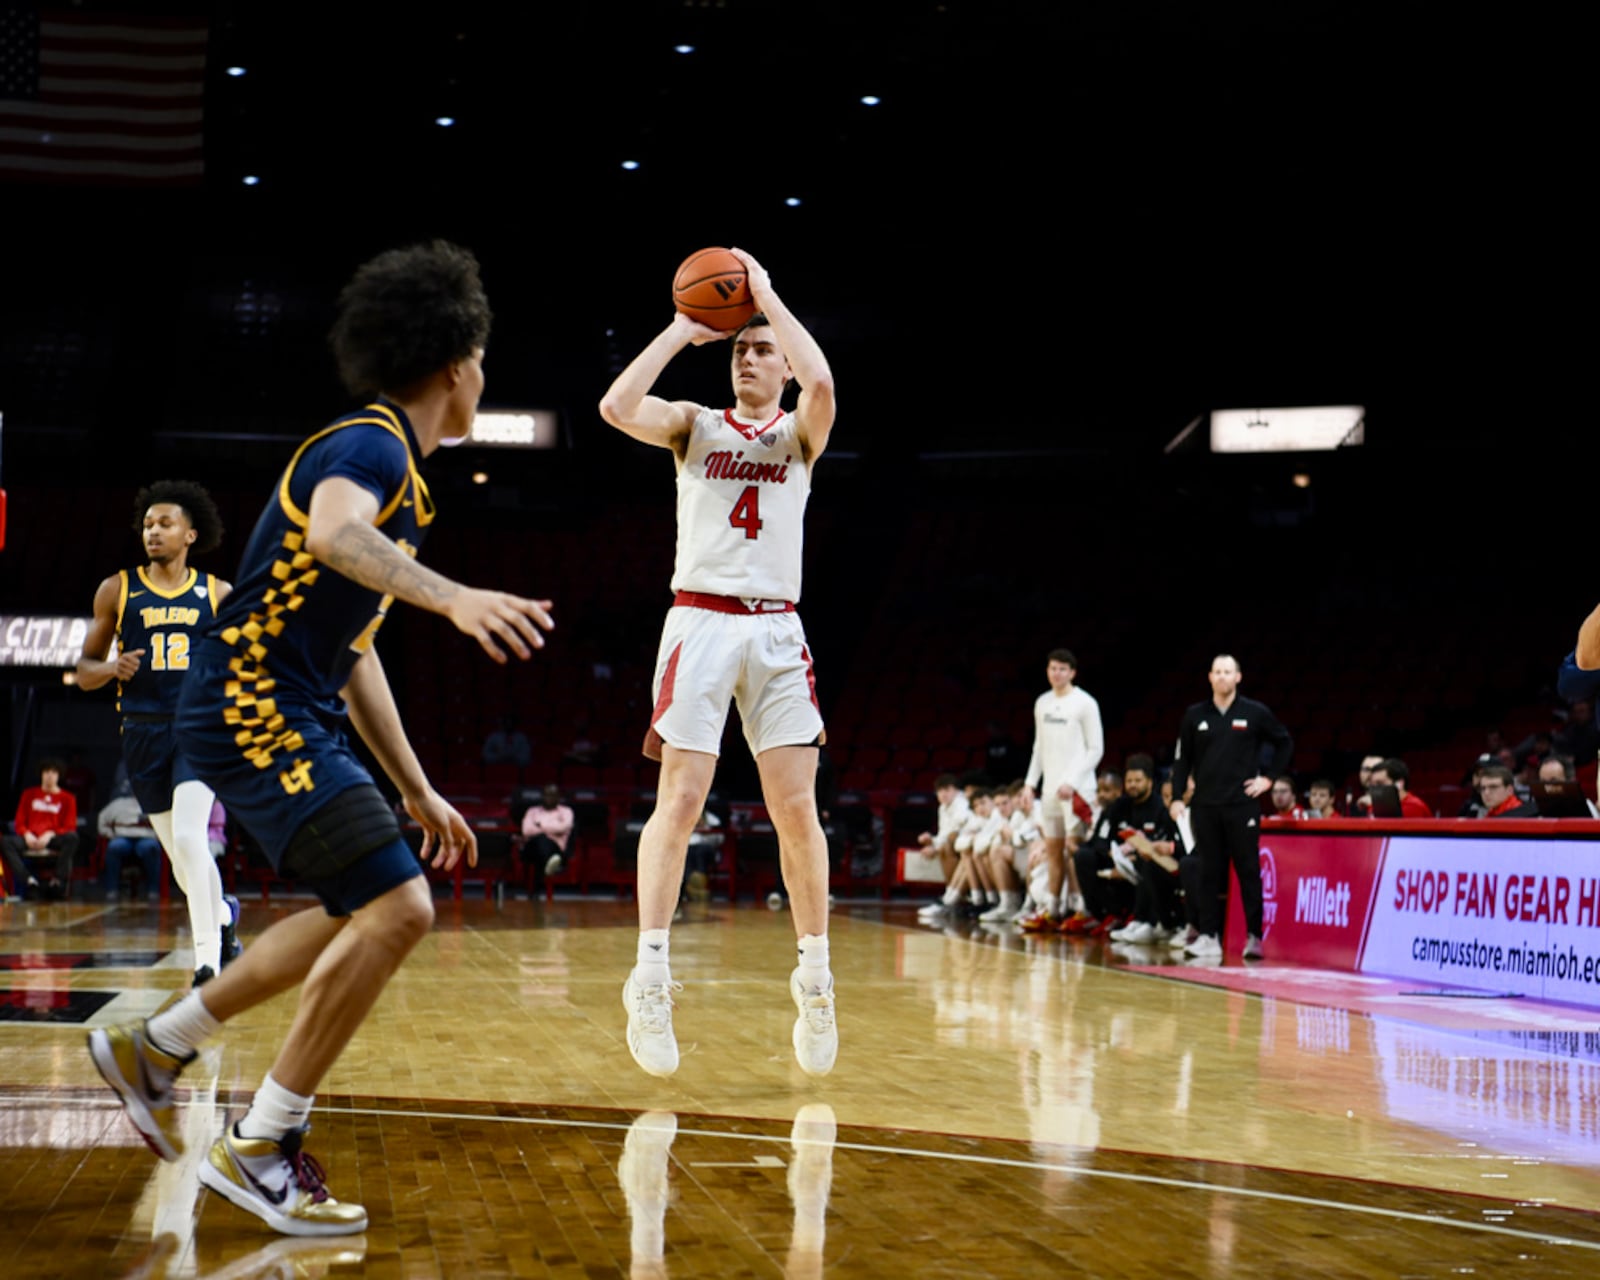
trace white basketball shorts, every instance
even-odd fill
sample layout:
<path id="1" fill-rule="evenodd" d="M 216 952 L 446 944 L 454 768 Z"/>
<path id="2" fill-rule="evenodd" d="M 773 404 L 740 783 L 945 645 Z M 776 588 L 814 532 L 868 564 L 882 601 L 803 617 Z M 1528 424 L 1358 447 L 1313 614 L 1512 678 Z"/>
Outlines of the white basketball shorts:
<path id="1" fill-rule="evenodd" d="M 1092 818 L 1092 811 L 1087 800 L 1081 792 L 1075 791 L 1071 801 L 1063 801 L 1057 794 L 1058 782 L 1045 782 L 1039 804 L 1040 826 L 1047 839 L 1062 839 L 1075 832 L 1080 825 L 1086 830 Z"/>
<path id="2" fill-rule="evenodd" d="M 816 744 L 823 735 L 823 723 L 816 697 L 813 664 L 797 612 L 736 614 L 695 607 L 673 606 L 666 616 L 653 685 L 654 708 L 644 747 L 645 756 L 659 760 L 662 742 L 679 749 L 719 755 L 730 701 L 737 705 L 751 752 L 755 757 L 772 748 Z"/>

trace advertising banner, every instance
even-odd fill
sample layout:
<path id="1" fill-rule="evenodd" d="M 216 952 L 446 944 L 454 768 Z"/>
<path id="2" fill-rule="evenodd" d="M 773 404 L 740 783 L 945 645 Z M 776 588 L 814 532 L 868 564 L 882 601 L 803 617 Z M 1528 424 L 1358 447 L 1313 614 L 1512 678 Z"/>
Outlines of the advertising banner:
<path id="1" fill-rule="evenodd" d="M 1448 833 L 1348 835 L 1264 831 L 1261 846 L 1266 952 L 1275 959 L 1600 1008 L 1600 841 L 1575 838 L 1472 838 Z M 1246 930 L 1235 886 L 1229 898 L 1228 949 L 1241 945 Z"/>

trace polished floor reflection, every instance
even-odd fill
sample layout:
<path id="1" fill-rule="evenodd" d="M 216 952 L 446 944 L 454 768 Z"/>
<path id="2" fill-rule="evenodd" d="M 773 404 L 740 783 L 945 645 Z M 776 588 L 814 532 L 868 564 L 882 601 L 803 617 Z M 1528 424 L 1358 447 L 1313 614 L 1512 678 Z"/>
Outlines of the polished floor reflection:
<path id="1" fill-rule="evenodd" d="M 0 906 L 0 1007 L 49 1015 L 0 1022 L 0 1193 L 10 1209 L 0 1241 L 0 1273 L 8 1277 L 499 1276 L 1278 1276 L 1580 1275 L 1600 1261 L 1600 1018 L 1515 1000 L 1458 1000 L 1441 990 L 1281 966 L 1184 966 L 1165 951 L 916 925 L 910 908 L 841 907 L 832 928 L 842 1044 L 839 1068 L 823 1081 L 800 1073 L 790 1052 L 792 935 L 786 915 L 713 904 L 673 932 L 683 1066 L 670 1081 L 642 1075 L 626 1053 L 618 991 L 635 943 L 631 908 L 615 902 L 439 904 L 439 927 L 407 964 L 320 1092 L 310 1143 L 338 1197 L 365 1203 L 372 1223 L 363 1237 L 333 1242 L 285 1240 L 195 1184 L 194 1162 L 259 1081 L 294 1009 L 286 996 L 235 1020 L 183 1077 L 184 1162 L 156 1163 L 104 1090 L 82 1047 L 85 1028 L 149 1013 L 187 982 L 183 914 L 149 906 Z M 245 938 L 304 901 L 246 905 Z"/>

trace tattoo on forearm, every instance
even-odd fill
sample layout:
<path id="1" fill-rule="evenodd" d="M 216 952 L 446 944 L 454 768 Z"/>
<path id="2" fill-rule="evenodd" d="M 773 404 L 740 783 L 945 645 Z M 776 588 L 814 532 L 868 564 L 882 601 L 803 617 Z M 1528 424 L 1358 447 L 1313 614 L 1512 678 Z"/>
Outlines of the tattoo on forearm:
<path id="1" fill-rule="evenodd" d="M 439 609 L 460 591 L 459 585 L 416 563 L 401 548 L 371 525 L 351 520 L 337 530 L 321 557 L 327 565 L 359 584 L 428 609 Z"/>

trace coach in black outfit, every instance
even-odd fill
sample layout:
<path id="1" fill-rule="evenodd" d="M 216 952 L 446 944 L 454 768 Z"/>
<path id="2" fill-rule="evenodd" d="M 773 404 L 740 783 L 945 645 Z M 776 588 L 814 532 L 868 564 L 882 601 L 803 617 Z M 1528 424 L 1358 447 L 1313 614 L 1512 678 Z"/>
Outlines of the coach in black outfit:
<path id="1" fill-rule="evenodd" d="M 1236 695 L 1242 675 L 1236 658 L 1225 654 L 1215 657 L 1209 673 L 1213 699 L 1193 705 L 1184 716 L 1172 776 L 1174 796 L 1182 796 L 1192 771 L 1195 781 L 1191 821 L 1196 853 L 1201 861 L 1202 892 L 1197 912 L 1201 934 L 1187 949 L 1188 955 L 1221 957 L 1222 899 L 1230 860 L 1238 877 L 1248 934 L 1243 954 L 1246 959 L 1262 959 L 1263 911 L 1259 861 L 1260 797 L 1271 789 L 1273 778 L 1286 772 L 1293 744 L 1288 732 L 1264 704 Z M 1175 822 L 1186 812 L 1182 799 L 1174 799 L 1169 810 Z M 1270 746 L 1272 756 L 1263 769 L 1263 755 Z"/>

